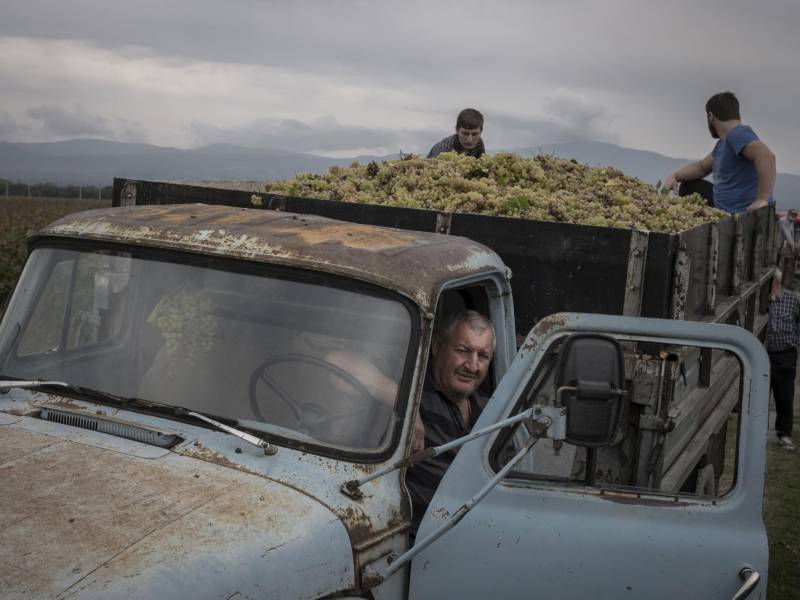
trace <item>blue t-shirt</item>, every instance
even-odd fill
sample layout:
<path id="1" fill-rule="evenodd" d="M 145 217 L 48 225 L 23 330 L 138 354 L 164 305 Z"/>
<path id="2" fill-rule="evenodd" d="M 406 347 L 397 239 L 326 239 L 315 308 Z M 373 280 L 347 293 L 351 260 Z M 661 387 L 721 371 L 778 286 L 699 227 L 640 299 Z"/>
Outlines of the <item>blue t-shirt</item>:
<path id="1" fill-rule="evenodd" d="M 720 139 L 712 150 L 713 196 L 715 206 L 732 214 L 744 213 L 748 205 L 756 199 L 758 184 L 758 178 L 754 163 L 741 155 L 742 150 L 750 143 L 759 139 L 750 127 L 745 125 L 738 125 L 729 131 L 725 139 Z M 774 201 L 770 198 L 770 204 Z"/>

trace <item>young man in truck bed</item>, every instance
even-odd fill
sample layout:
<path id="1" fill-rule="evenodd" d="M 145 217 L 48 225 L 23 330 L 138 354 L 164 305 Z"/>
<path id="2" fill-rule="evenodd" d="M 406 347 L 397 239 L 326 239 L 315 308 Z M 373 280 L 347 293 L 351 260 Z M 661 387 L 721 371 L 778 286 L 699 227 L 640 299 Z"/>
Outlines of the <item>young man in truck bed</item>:
<path id="1" fill-rule="evenodd" d="M 455 129 L 456 133 L 442 140 L 433 146 L 428 154 L 428 158 L 432 158 L 441 153 L 454 151 L 460 154 L 465 154 L 477 158 L 485 153 L 484 143 L 481 137 L 484 123 L 483 115 L 478 110 L 467 108 L 460 112 L 457 118 Z"/>
<path id="2" fill-rule="evenodd" d="M 715 206 L 732 214 L 749 212 L 773 202 L 772 196 L 776 173 L 775 156 L 750 127 L 741 123 L 738 99 L 731 91 L 713 95 L 706 104 L 706 117 L 710 135 L 718 141 L 709 155 L 680 169 L 667 177 L 665 187 L 676 190 L 678 183 L 698 180 L 713 172 L 713 200 Z"/>

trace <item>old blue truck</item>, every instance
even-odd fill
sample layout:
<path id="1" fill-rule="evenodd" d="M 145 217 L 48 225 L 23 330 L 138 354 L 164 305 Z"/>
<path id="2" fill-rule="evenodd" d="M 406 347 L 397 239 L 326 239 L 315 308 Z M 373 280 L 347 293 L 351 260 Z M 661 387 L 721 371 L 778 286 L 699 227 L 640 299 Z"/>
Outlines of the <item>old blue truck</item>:
<path id="1" fill-rule="evenodd" d="M 113 208 L 70 215 L 31 236 L 29 257 L 0 324 L 0 588 L 6 598 L 430 598 L 434 597 L 643 598 L 765 598 L 768 554 L 762 511 L 769 367 L 761 342 L 775 241 L 772 209 L 676 236 L 332 203 L 161 183 L 119 181 Z M 492 398 L 443 479 L 412 546 L 408 534 L 411 510 L 403 474 L 439 447 L 412 454 L 411 436 L 436 324 L 447 312 L 478 309 L 494 321 L 498 346 L 484 389 Z M 355 376 L 332 353 L 361 356 L 394 385 L 389 398 L 375 381 Z M 608 252 L 589 252 L 592 242 Z"/>

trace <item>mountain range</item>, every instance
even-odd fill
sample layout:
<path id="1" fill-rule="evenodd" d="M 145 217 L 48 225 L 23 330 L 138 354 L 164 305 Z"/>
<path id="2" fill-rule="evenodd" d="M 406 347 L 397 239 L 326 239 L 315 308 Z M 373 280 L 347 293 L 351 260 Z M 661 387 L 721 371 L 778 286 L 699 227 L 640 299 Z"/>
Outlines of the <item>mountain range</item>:
<path id="1" fill-rule="evenodd" d="M 110 185 L 114 177 L 175 181 L 221 180 L 260 181 L 282 179 L 306 172 L 320 173 L 332 165 L 347 165 L 356 160 L 360 162 L 394 159 L 397 155 L 336 158 L 280 150 L 217 144 L 194 149 L 187 149 L 97 140 L 72 140 L 50 143 L 18 143 L 0 142 L 0 178 L 16 182 L 85 185 Z M 524 156 L 545 153 L 569 159 L 593 166 L 613 166 L 628 174 L 654 184 L 690 161 L 686 159 L 669 157 L 653 152 L 633 149 L 602 142 L 569 142 L 512 149 Z M 779 209 L 800 208 L 800 175 L 779 173 L 774 193 Z"/>

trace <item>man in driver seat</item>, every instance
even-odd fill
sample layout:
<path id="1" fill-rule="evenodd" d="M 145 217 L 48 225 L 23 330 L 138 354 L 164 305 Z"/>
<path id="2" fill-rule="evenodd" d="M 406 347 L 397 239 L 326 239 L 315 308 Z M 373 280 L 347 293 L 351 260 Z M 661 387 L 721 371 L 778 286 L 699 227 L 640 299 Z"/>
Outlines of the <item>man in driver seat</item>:
<path id="1" fill-rule="evenodd" d="M 486 377 L 495 350 L 495 334 L 493 326 L 489 320 L 476 311 L 465 310 L 446 319 L 434 337 L 431 348 L 432 360 L 423 391 L 415 437 L 419 434 L 420 426 L 424 427 L 424 447 L 438 446 L 468 434 L 485 406 L 488 399 L 478 388 Z M 412 500 L 412 516 L 411 535 L 415 536 L 423 516 L 442 478 L 457 454 L 457 449 L 426 460 L 407 470 L 406 481 Z"/>

